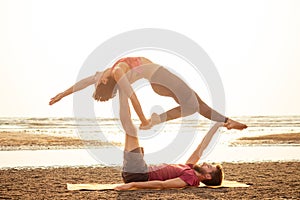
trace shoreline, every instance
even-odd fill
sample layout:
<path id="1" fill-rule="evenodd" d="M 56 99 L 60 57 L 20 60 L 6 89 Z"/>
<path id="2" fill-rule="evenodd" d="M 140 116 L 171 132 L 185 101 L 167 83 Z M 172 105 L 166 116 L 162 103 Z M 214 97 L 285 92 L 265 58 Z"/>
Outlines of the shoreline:
<path id="1" fill-rule="evenodd" d="M 101 155 L 104 155 L 115 148 L 121 150 L 109 161 L 105 161 L 105 165 L 114 166 L 118 166 L 122 164 L 122 145 L 120 144 L 114 145 L 109 143 L 105 143 L 97 141 L 85 141 L 75 138 L 37 134 L 33 134 L 18 132 L 0 132 L 0 168 L 7 168 L 22 167 L 27 168 L 59 166 L 85 166 L 103 164 L 93 156 L 101 160 Z M 248 142 L 242 145 L 233 145 L 229 143 L 225 145 L 216 146 L 213 151 L 208 154 L 203 161 L 210 162 L 230 162 L 234 163 L 261 162 L 296 162 L 300 161 L 299 153 L 300 145 L 296 144 L 279 144 L 278 142 L 275 144 L 270 144 L 262 143 L 250 145 Z M 184 156 L 175 162 L 184 162 Z M 292 135 L 286 134 L 289 138 Z M 260 140 L 252 140 L 256 142 Z M 156 164 L 155 160 L 152 164 Z M 297 132 L 296 136 L 300 135 Z M 85 142 L 90 142 L 89 145 Z M 148 160 L 150 164 L 152 161 Z M 283 138 L 281 135 L 279 138 Z M 2 146 L 4 144 L 7 146 Z"/>
<path id="2" fill-rule="evenodd" d="M 34 134 L 26 132 L 12 132 L 2 131 L 0 134 L 0 151 L 21 150 L 48 150 L 71 149 L 82 149 L 86 147 L 93 147 L 116 146 L 122 146 L 122 143 L 105 142 L 94 140 L 83 140 L 79 138 L 75 138 L 62 136 L 55 136 L 44 134 Z M 273 145 L 300 145 L 300 133 L 284 133 L 282 134 L 273 134 L 258 136 L 249 137 L 245 137 L 239 138 L 229 143 L 229 145 L 234 146 L 240 146 Z"/>

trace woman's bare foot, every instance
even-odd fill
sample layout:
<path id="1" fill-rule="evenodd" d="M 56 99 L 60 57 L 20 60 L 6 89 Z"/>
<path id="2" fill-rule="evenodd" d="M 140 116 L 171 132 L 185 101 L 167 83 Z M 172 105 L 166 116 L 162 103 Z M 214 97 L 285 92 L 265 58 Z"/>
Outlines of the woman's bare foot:
<path id="1" fill-rule="evenodd" d="M 228 119 L 226 123 L 224 125 L 228 130 L 233 129 L 242 130 L 248 127 L 247 126 L 247 125 L 241 123 L 233 120 L 232 119 Z"/>

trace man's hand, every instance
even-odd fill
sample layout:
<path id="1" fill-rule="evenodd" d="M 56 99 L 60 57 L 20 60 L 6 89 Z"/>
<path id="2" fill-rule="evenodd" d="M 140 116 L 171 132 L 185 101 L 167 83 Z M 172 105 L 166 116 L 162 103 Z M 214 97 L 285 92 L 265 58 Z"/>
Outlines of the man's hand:
<path id="1" fill-rule="evenodd" d="M 129 190 L 133 188 L 133 183 L 126 183 L 128 184 L 123 184 L 118 186 L 113 189 L 115 190 Z"/>

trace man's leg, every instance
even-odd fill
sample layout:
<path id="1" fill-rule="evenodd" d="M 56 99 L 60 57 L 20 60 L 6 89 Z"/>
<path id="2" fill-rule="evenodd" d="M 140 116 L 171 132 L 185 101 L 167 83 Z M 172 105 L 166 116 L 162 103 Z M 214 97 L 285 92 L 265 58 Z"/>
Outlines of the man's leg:
<path id="1" fill-rule="evenodd" d="M 138 137 L 137 130 L 133 123 L 132 123 L 129 105 L 128 103 L 128 99 L 121 90 L 119 91 L 120 103 L 120 116 L 121 122 L 125 132 L 125 140 L 124 155 L 122 175 L 124 183 L 142 181 L 148 181 L 148 169 L 147 165 L 144 160 L 143 148 L 139 146 L 139 142 Z"/>
<path id="2" fill-rule="evenodd" d="M 137 136 L 133 136 L 126 133 L 125 136 L 125 144 L 124 151 L 128 151 L 129 152 L 141 146 L 139 146 L 139 141 Z"/>
<path id="3" fill-rule="evenodd" d="M 119 91 L 120 111 L 120 118 L 122 126 L 125 132 L 125 144 L 124 151 L 131 151 L 139 147 L 139 142 L 136 128 L 132 121 L 131 117 L 130 106 L 129 108 L 128 98 L 125 93 L 121 90 Z"/>
<path id="4" fill-rule="evenodd" d="M 125 140 L 124 159 L 123 164 L 122 177 L 124 182 L 127 183 L 132 182 L 147 181 L 148 179 L 148 168 L 146 163 L 144 159 L 144 153 L 143 148 L 139 146 L 139 144 L 138 137 L 133 136 L 126 133 Z"/>

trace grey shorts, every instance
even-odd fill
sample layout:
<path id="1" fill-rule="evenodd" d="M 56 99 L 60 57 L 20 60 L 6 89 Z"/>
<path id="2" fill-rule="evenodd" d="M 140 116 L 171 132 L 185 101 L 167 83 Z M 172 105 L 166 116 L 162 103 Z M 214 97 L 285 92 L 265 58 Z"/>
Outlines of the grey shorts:
<path id="1" fill-rule="evenodd" d="M 126 183 L 133 182 L 137 182 L 148 181 L 148 167 L 144 159 L 144 152 L 142 147 L 139 147 L 129 152 L 128 151 L 124 151 L 124 156 L 122 174 L 123 181 Z"/>

